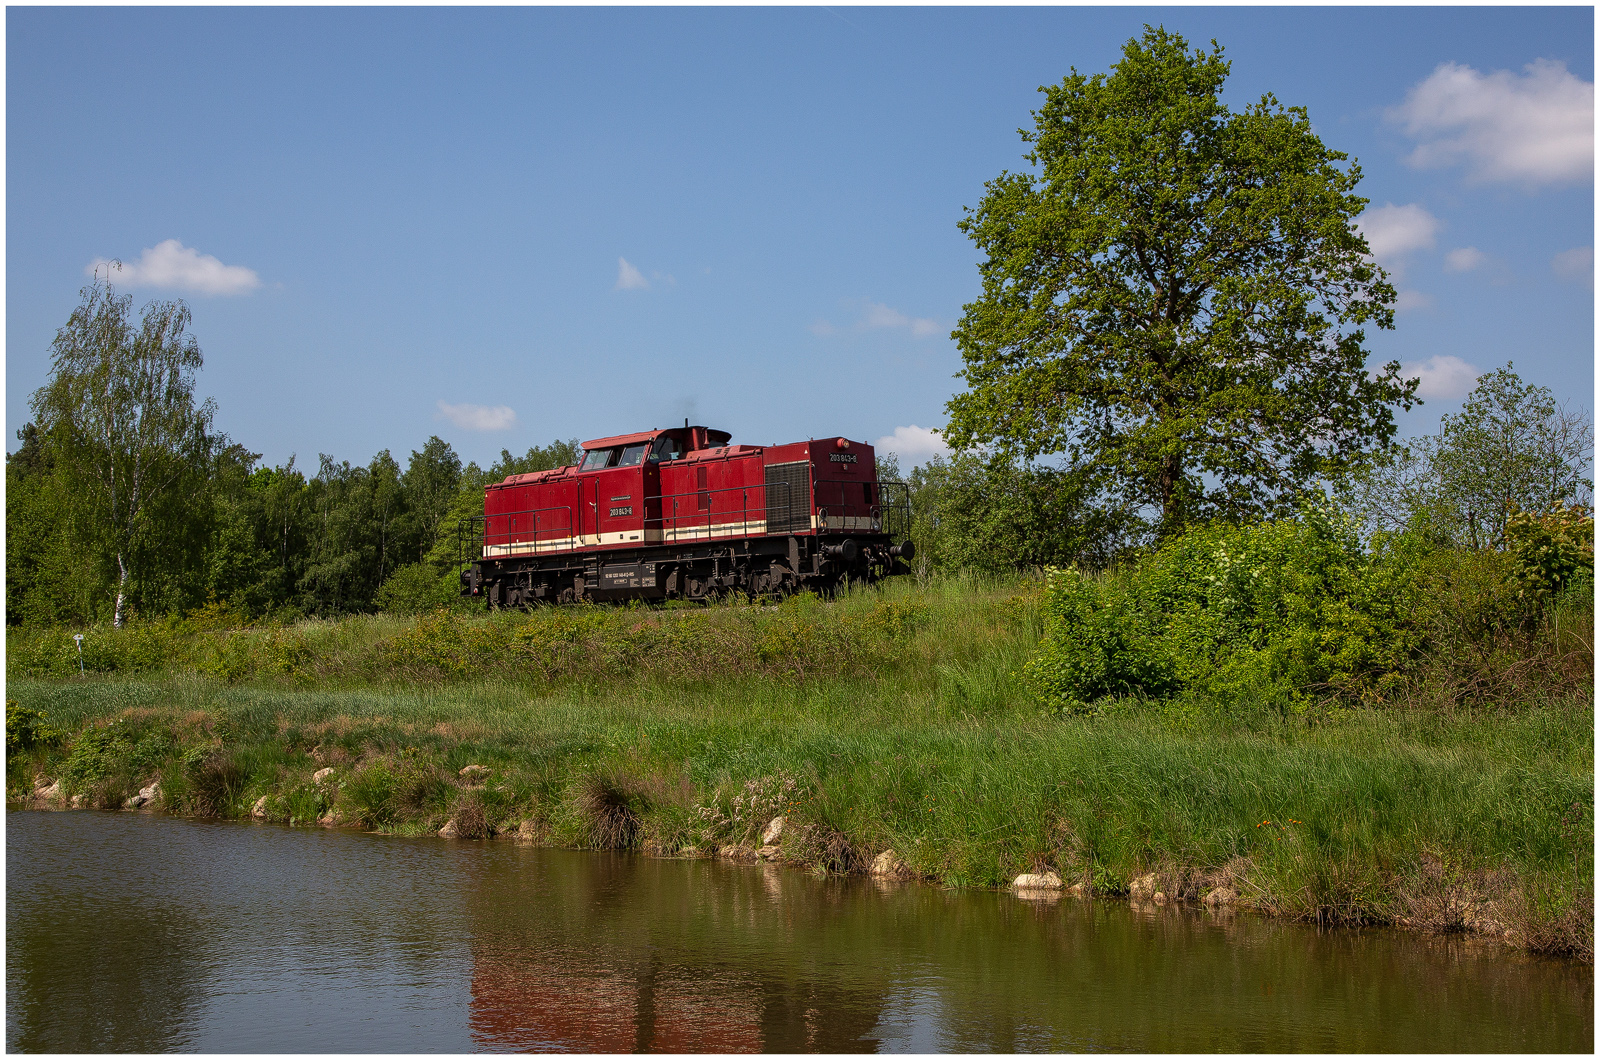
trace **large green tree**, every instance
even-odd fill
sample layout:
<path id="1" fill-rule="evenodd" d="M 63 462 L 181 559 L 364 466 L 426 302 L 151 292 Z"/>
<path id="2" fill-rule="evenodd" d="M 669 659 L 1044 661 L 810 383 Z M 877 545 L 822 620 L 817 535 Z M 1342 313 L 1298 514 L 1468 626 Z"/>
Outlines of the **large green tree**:
<path id="1" fill-rule="evenodd" d="M 1229 69 L 1220 48 L 1191 52 L 1182 36 L 1149 28 L 1129 43 L 1109 75 L 1071 75 L 1045 93 L 1033 130 L 1022 130 L 1031 171 L 999 175 L 960 225 L 983 253 L 981 297 L 967 306 L 955 332 L 969 389 L 950 400 L 947 439 L 957 448 L 984 446 L 1027 458 L 1064 453 L 1072 465 L 1107 474 L 1129 504 L 1159 508 L 1165 533 L 1196 517 L 1252 515 L 1280 508 L 1319 475 L 1338 473 L 1361 453 L 1388 445 L 1394 433 L 1392 405 L 1413 402 L 1416 382 L 1401 380 L 1397 363 L 1368 373 L 1363 326 L 1392 327 L 1395 293 L 1354 224 L 1366 201 L 1353 193 L 1361 171 L 1315 136 L 1304 108 L 1283 107 L 1270 95 L 1239 113 L 1219 98 Z"/>

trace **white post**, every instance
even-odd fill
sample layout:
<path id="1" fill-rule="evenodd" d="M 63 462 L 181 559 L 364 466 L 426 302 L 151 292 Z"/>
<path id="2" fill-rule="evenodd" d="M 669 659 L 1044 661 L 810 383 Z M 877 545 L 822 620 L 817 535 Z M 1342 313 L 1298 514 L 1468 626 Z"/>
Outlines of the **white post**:
<path id="1" fill-rule="evenodd" d="M 73 638 L 76 644 L 80 663 L 80 676 L 84 676 L 84 666 L 82 654 L 82 641 L 85 635 L 81 634 L 75 634 Z"/>

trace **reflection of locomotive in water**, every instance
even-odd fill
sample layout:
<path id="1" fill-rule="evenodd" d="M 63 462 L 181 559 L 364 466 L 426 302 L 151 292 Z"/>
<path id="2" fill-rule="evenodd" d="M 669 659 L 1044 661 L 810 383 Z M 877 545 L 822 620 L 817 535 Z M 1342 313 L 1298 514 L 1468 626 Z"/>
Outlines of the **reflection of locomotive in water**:
<path id="1" fill-rule="evenodd" d="M 707 862 L 541 849 L 519 843 L 495 844 L 478 857 L 452 859 L 472 884 L 463 888 L 466 935 L 472 962 L 469 1026 L 476 1046 L 489 1051 L 624 1053 L 868 1052 L 879 1044 L 873 1033 L 882 1018 L 895 978 L 876 960 L 883 922 L 877 888 L 862 881 L 821 880 L 808 874 Z M 889 917 L 897 925 L 915 918 Z"/>
<path id="2" fill-rule="evenodd" d="M 469 521 L 473 557 L 462 573 L 462 594 L 484 599 L 489 607 L 524 606 L 537 602 L 679 598 L 700 601 L 733 593 L 782 594 L 803 589 L 830 591 L 846 581 L 869 581 L 905 571 L 914 547 L 904 536 L 910 520 L 904 485 L 878 481 L 873 447 L 839 437 L 767 447 L 731 445 L 728 432 L 687 424 L 683 427 L 586 441 L 580 465 L 514 476 L 487 486 L 483 519 Z"/>

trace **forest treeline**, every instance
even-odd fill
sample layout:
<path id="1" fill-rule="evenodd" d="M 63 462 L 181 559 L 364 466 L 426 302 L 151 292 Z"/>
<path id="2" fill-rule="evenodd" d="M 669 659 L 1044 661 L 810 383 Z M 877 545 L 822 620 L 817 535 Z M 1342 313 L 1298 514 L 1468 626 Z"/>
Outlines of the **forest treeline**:
<path id="1" fill-rule="evenodd" d="M 315 471 L 302 471 L 293 457 L 283 466 L 261 466 L 259 454 L 219 437 L 199 468 L 151 514 L 151 528 L 135 540 L 132 555 L 131 614 L 155 618 L 219 605 L 246 618 L 326 617 L 379 610 L 413 610 L 447 601 L 457 585 L 457 521 L 482 511 L 483 485 L 506 476 L 573 463 L 578 441 L 554 441 L 518 456 L 506 450 L 489 469 L 462 460 L 448 443 L 434 436 L 402 464 L 386 449 L 363 465 L 321 454 Z M 119 574 L 101 529 L 78 512 L 57 453 L 33 423 L 18 431 L 22 446 L 7 459 L 7 623 L 16 624 L 90 623 L 109 620 Z"/>

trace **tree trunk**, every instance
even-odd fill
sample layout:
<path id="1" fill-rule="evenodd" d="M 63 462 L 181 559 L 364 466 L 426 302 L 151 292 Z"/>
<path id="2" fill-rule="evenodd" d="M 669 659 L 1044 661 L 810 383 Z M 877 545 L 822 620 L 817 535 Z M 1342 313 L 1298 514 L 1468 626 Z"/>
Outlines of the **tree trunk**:
<path id="1" fill-rule="evenodd" d="M 114 612 L 114 628 L 122 628 L 124 621 L 124 614 L 126 595 L 126 587 L 129 575 L 123 552 L 119 551 L 117 555 L 117 561 L 119 569 L 119 580 Z"/>
<path id="2" fill-rule="evenodd" d="M 1180 509 L 1181 501 L 1178 491 L 1182 473 L 1182 457 L 1173 453 L 1162 458 L 1158 478 L 1162 507 L 1162 536 L 1167 536 L 1175 532 L 1181 527 L 1182 513 Z"/>

